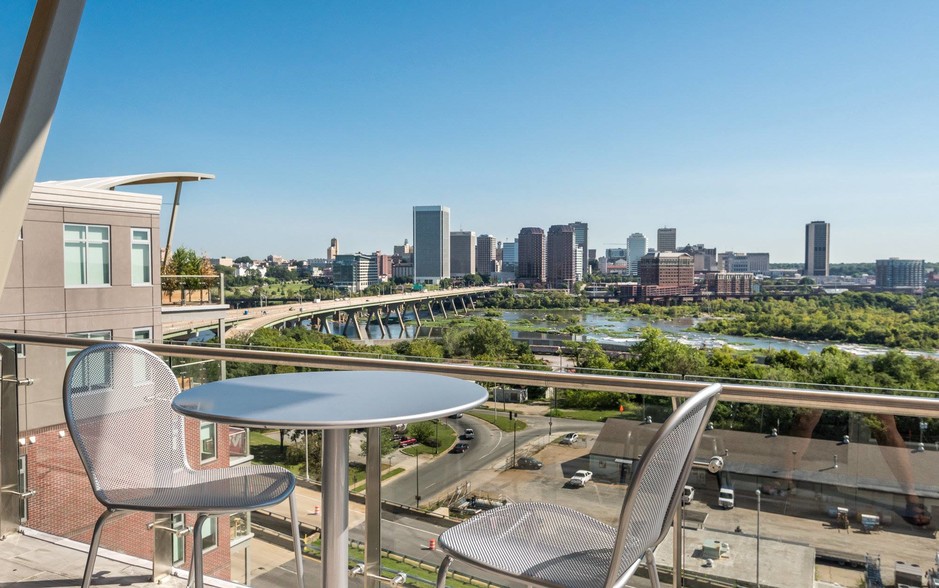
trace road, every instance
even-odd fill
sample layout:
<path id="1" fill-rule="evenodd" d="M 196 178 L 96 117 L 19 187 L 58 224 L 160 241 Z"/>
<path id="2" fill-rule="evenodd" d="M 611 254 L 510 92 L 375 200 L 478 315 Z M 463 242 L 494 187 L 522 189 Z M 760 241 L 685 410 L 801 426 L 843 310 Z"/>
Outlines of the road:
<path id="1" fill-rule="evenodd" d="M 463 481 L 469 481 L 472 487 L 479 487 L 483 481 L 496 475 L 511 459 L 513 451 L 513 436 L 511 432 L 504 432 L 483 420 L 467 414 L 460 420 L 449 419 L 450 424 L 460 433 L 467 427 L 473 428 L 477 437 L 470 443 L 470 449 L 462 454 L 448 453 L 394 478 L 383 485 L 382 499 L 412 506 L 416 504 L 415 498 L 418 482 L 423 504 L 452 489 Z M 526 446 L 536 443 L 540 445 L 549 441 L 549 428 L 554 438 L 570 431 L 596 435 L 603 424 L 565 419 L 554 419 L 550 425 L 547 417 L 525 415 L 523 419 L 529 427 L 516 433 L 517 456 L 527 455 Z M 511 500 L 515 497 L 505 497 Z"/>

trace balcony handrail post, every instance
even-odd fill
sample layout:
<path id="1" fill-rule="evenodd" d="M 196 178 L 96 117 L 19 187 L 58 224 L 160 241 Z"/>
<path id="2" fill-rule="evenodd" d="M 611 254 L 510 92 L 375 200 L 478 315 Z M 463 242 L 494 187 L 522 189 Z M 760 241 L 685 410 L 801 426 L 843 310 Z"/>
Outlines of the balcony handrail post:
<path id="1" fill-rule="evenodd" d="M 17 489 L 19 452 L 18 437 L 19 432 L 18 413 L 18 386 L 16 352 L 13 348 L 0 344 L 0 487 Z M 24 497 L 14 492 L 0 492 L 0 539 L 17 532 L 20 522 L 20 504 Z"/>
<path id="2" fill-rule="evenodd" d="M 366 482 L 366 527 L 365 550 L 365 566 L 366 588 L 377 588 L 381 584 L 377 579 L 381 574 L 381 427 L 370 427 L 367 431 Z"/>

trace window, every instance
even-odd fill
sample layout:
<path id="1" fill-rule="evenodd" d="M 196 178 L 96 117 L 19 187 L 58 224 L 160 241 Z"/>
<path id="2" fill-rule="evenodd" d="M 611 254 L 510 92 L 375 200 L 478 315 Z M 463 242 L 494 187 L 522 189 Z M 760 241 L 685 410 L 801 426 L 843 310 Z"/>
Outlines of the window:
<path id="1" fill-rule="evenodd" d="M 86 363 L 82 368 L 82 371 L 74 376 L 74 382 L 82 387 L 91 388 L 106 387 L 110 382 L 111 370 L 109 365 L 101 366 L 101 369 L 90 369 Z M 95 332 L 75 333 L 68 335 L 71 337 L 84 339 L 105 340 L 111 340 L 111 331 L 93 331 Z M 79 353 L 80 349 L 66 349 L 66 365 L 70 364 L 73 358 Z M 101 356 L 107 358 L 107 354 Z"/>
<path id="2" fill-rule="evenodd" d="M 205 463 L 217 459 L 216 442 L 217 428 L 215 423 L 203 422 L 200 428 L 200 444 L 201 454 L 200 458 L 202 463 Z"/>
<path id="3" fill-rule="evenodd" d="M 64 252 L 65 286 L 101 286 L 110 284 L 110 227 L 105 226 L 64 224 Z"/>
<path id="4" fill-rule="evenodd" d="M 205 552 L 215 548 L 218 544 L 217 521 L 217 517 L 212 516 L 208 518 L 204 523 L 202 527 L 203 548 L 203 552 Z"/>
<path id="5" fill-rule="evenodd" d="M 185 536 L 179 533 L 173 534 L 172 553 L 172 563 L 175 567 L 185 564 Z M 176 513 L 172 515 L 172 528 L 176 531 L 183 531 L 185 528 L 185 515 L 182 513 Z"/>
<path id="6" fill-rule="evenodd" d="M 147 383 L 151 381 L 151 375 L 148 368 L 147 357 L 135 356 L 133 359 L 133 381 L 135 385 Z M 133 343 L 149 343 L 152 339 L 152 329 L 148 327 L 133 329 Z"/>
<path id="7" fill-rule="evenodd" d="M 150 229 L 144 229 L 134 228 L 131 232 L 131 269 L 132 285 L 147 285 L 151 284 L 151 256 L 150 233 Z"/>
<path id="8" fill-rule="evenodd" d="M 230 515 L 230 532 L 231 546 L 239 543 L 251 536 L 250 517 L 250 512 L 245 511 Z"/>

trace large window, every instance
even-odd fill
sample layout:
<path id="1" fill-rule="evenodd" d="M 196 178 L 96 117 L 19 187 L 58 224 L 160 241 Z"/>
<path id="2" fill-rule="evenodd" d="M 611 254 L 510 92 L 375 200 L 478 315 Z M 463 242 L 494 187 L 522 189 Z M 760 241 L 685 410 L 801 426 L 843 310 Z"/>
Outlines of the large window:
<path id="1" fill-rule="evenodd" d="M 64 224 L 64 252 L 65 286 L 98 286 L 110 284 L 110 226 Z"/>
<path id="2" fill-rule="evenodd" d="M 179 533 L 185 529 L 185 515 L 182 513 L 176 513 L 172 515 L 172 528 L 178 532 L 173 535 L 172 552 L 173 566 L 184 565 L 186 556 L 185 549 L 185 536 Z"/>
<path id="3" fill-rule="evenodd" d="M 134 228 L 131 232 L 132 236 L 131 241 L 131 265 L 132 285 L 149 285 L 151 282 L 151 258 L 150 229 L 144 229 Z"/>
<path id="4" fill-rule="evenodd" d="M 217 427 L 215 423 L 203 422 L 200 428 L 200 438 L 201 462 L 204 463 L 217 459 L 217 446 L 216 442 L 217 432 Z"/>
<path id="5" fill-rule="evenodd" d="M 213 516 L 205 520 L 202 528 L 203 548 L 203 552 L 213 549 L 218 546 L 217 517 Z"/>
<path id="6" fill-rule="evenodd" d="M 72 380 L 78 385 L 85 388 L 96 388 L 105 387 L 110 384 L 111 372 L 111 364 L 89 367 L 86 361 L 80 373 L 76 374 L 77 378 Z M 93 332 L 78 333 L 68 334 L 69 337 L 85 339 L 104 340 L 109 340 L 113 337 L 111 331 L 95 331 Z M 66 365 L 70 364 L 72 360 L 80 351 L 80 349 L 66 349 Z M 108 361 L 106 355 L 102 355 L 103 360 Z"/>

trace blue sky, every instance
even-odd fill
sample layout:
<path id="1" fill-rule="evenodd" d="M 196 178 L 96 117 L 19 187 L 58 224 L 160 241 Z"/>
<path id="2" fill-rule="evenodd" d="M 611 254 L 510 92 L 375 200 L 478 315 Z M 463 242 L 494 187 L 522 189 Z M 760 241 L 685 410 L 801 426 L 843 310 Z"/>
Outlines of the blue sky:
<path id="1" fill-rule="evenodd" d="M 939 247 L 939 4 L 932 2 L 331 2 L 121 3 L 89 0 L 38 179 L 44 180 L 171 170 L 215 172 L 217 180 L 186 187 L 175 242 L 212 255 L 320 257 L 334 235 L 343 251 L 387 251 L 411 235 L 411 206 L 443 203 L 451 208 L 452 228 L 512 238 L 520 228 L 583 220 L 590 224 L 590 247 L 603 250 L 639 230 L 653 241 L 657 226 L 677 226 L 678 240 L 738 251 L 770 251 L 773 261 L 801 261 L 805 222 L 822 219 L 832 223 L 832 261 L 866 261 L 889 256 L 936 259 Z M 4 3 L 0 20 L 0 90 L 6 96 L 31 15 L 31 3 Z"/>

